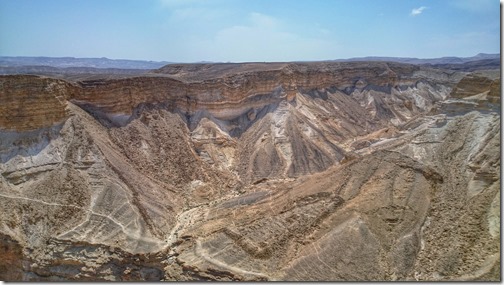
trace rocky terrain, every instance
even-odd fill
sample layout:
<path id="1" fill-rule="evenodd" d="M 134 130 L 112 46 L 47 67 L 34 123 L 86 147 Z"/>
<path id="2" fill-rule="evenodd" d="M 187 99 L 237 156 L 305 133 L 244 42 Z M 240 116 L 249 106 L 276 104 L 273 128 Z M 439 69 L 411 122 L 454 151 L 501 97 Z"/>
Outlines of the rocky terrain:
<path id="1" fill-rule="evenodd" d="M 388 62 L 349 62 L 205 64 L 170 64 L 148 73 L 124 76 L 63 77 L 19 74 L 0 76 L 0 243 L 0 279 L 16 281 L 109 280 L 122 281 L 149 280 L 320 280 L 338 281 L 371 280 L 425 280 L 434 281 L 469 280 L 500 281 L 500 273 L 500 70 L 466 70 Z"/>

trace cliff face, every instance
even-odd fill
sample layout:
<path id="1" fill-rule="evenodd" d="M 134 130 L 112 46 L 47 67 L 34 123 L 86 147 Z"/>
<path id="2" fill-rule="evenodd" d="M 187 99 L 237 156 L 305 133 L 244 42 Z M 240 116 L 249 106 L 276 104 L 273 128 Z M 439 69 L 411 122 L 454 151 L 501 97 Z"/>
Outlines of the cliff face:
<path id="1" fill-rule="evenodd" d="M 396 63 L 372 62 L 340 63 L 322 62 L 318 63 L 277 63 L 169 65 L 141 77 L 73 82 L 37 76 L 0 76 L 0 207 L 0 233 L 3 249 L 0 253 L 0 268 L 7 268 L 7 273 L 0 272 L 0 277 L 11 280 L 253 280 L 499 280 L 499 248 L 500 116 L 493 100 L 497 82 L 481 74 L 469 74 Z"/>
<path id="2" fill-rule="evenodd" d="M 129 159 L 144 166 L 143 172 L 171 184 L 171 179 L 187 182 L 196 178 L 166 161 L 171 161 L 165 154 L 171 153 L 173 148 L 154 138 L 165 137 L 156 126 L 184 123 L 191 134 L 178 133 L 176 137 L 186 142 L 182 152 L 192 166 L 201 159 L 214 171 L 210 176 L 232 178 L 236 172 L 244 183 L 267 177 L 290 177 L 322 171 L 344 159 L 348 148 L 343 145 L 351 138 L 367 134 L 390 125 L 399 126 L 415 116 L 430 110 L 436 102 L 446 97 L 451 87 L 450 75 L 412 65 L 379 62 L 363 63 L 230 64 L 188 65 L 169 65 L 148 76 L 119 79 L 105 79 L 72 83 L 50 78 L 30 76 L 2 76 L 5 87 L 0 96 L 7 104 L 2 105 L 6 114 L 0 122 L 0 129 L 25 132 L 63 124 L 70 116 L 68 104 L 76 104 L 109 130 L 110 138 Z M 15 153 L 16 147 L 8 147 L 4 152 L 6 157 Z M 139 145 L 148 150 L 137 153 Z M 39 136 L 38 141 L 42 143 L 47 140 Z M 167 113 L 178 115 L 168 119 Z M 166 168 L 172 169 L 168 175 Z"/>
<path id="3" fill-rule="evenodd" d="M 68 118 L 68 114 L 65 109 L 66 101 L 74 96 L 75 90 L 74 86 L 62 80 L 25 75 L 12 75 L 10 76 L 0 76 L 0 99 L 2 103 L 0 106 L 0 129 L 23 131 L 33 130 L 54 125 L 62 122 Z"/>
<path id="4" fill-rule="evenodd" d="M 481 94 L 482 95 L 486 95 L 490 97 L 492 101 L 496 102 L 500 102 L 500 93 L 501 89 L 500 78 L 489 78 L 484 76 L 478 75 L 469 74 L 460 80 L 453 90 L 451 96 L 455 98 L 461 98 L 468 97 Z"/>
<path id="5" fill-rule="evenodd" d="M 291 99 L 298 90 L 309 90 L 332 87 L 341 90 L 350 91 L 358 83 L 362 89 L 369 85 L 389 89 L 403 85 L 408 86 L 415 83 L 419 80 L 412 78 L 414 71 L 419 67 L 387 63 L 361 64 L 336 64 L 289 64 L 273 69 L 259 69 L 254 66 L 250 67 L 241 65 L 234 68 L 227 68 L 225 73 L 219 71 L 219 65 L 210 65 L 202 70 L 193 74 L 178 66 L 168 66 L 157 71 L 153 74 L 162 74 L 166 77 L 147 77 L 102 81 L 82 82 L 83 91 L 73 99 L 79 101 L 88 102 L 103 109 L 105 112 L 131 114 L 134 108 L 142 103 L 164 103 L 191 114 L 201 109 L 205 109 L 218 118 L 230 119 L 243 113 L 247 108 L 265 105 L 287 98 Z"/>
<path id="6" fill-rule="evenodd" d="M 273 69 L 259 68 L 252 64 L 227 67 L 224 74 L 218 65 L 211 65 L 193 74 L 178 66 L 168 66 L 155 72 L 156 76 L 148 76 L 119 79 L 87 81 L 71 84 L 61 80 L 26 75 L 0 77 L 3 88 L 1 95 L 3 101 L 0 128 L 24 131 L 50 126 L 69 117 L 64 108 L 67 100 L 90 107 L 111 117 L 129 117 L 140 105 L 160 105 L 172 111 L 177 110 L 191 116 L 204 109 L 217 119 L 231 120 L 254 108 L 259 108 L 285 100 L 292 101 L 297 93 L 329 88 L 349 94 L 356 90 L 378 90 L 387 93 L 409 87 L 415 87 L 417 83 L 422 81 L 422 76 L 414 76 L 419 67 L 394 63 L 319 63 L 309 64 L 284 64 Z M 431 78 L 432 83 L 436 82 L 436 78 Z"/>

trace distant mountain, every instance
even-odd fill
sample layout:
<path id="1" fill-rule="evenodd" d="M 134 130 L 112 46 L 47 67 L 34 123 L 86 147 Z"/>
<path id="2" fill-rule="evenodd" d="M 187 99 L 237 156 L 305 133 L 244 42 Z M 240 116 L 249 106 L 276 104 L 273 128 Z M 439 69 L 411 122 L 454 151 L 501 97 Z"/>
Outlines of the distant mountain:
<path id="1" fill-rule="evenodd" d="M 376 56 L 363 57 L 344 59 L 338 59 L 333 61 L 390 61 L 403 63 L 418 64 L 461 64 L 473 61 L 482 60 L 490 60 L 500 59 L 500 54 L 490 54 L 480 53 L 475 56 L 469 57 L 452 57 L 430 58 L 426 59 L 403 57 L 374 57 Z"/>
<path id="2" fill-rule="evenodd" d="M 0 56 L 0 74 L 32 74 L 49 75 L 53 76 L 60 75 L 68 79 L 75 74 L 80 79 L 82 74 L 89 74 L 130 75 L 135 75 L 147 73 L 151 70 L 155 70 L 169 64 L 173 64 L 173 62 L 161 61 L 150 61 L 121 59 L 95 58 L 55 57 L 20 57 Z M 335 62 L 383 61 L 404 63 L 433 66 L 439 68 L 450 69 L 464 71 L 471 71 L 485 69 L 499 69 L 501 64 L 500 61 L 500 54 L 490 54 L 480 53 L 471 57 L 449 57 L 422 59 L 418 58 L 394 57 L 377 57 L 373 56 L 344 59 L 328 60 Z M 208 64 L 214 62 L 206 61 L 202 61 L 197 64 Z"/>
<path id="3" fill-rule="evenodd" d="M 479 70 L 497 70 L 501 68 L 501 63 L 499 58 L 493 58 L 495 59 L 488 58 L 490 59 L 485 59 L 470 61 L 462 63 L 454 63 L 428 64 L 424 64 L 424 66 L 431 66 L 437 68 L 447 69 L 468 72 Z"/>
<path id="4" fill-rule="evenodd" d="M 0 56 L 0 66 L 7 67 L 32 66 L 45 66 L 61 68 L 74 67 L 103 68 L 130 69 L 156 69 L 170 63 L 165 61 L 158 62 L 154 61 L 131 60 L 119 59 L 109 59 L 104 57 L 100 58 L 85 58 L 63 57 L 16 57 Z"/>
<path id="5" fill-rule="evenodd" d="M 153 69 L 137 69 L 131 68 L 127 69 L 113 68 L 104 68 L 82 67 L 64 67 L 42 66 L 0 66 L 0 75 L 9 75 L 22 74 L 41 75 L 56 78 L 61 78 L 70 81 L 92 80 L 98 78 L 107 78 L 109 79 L 136 76 L 146 74 Z"/>

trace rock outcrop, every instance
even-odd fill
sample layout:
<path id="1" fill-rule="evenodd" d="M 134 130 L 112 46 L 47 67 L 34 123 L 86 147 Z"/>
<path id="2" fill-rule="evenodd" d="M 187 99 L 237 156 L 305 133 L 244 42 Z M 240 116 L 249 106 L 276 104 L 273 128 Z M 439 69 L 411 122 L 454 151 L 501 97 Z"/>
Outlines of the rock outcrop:
<path id="1" fill-rule="evenodd" d="M 29 131 L 52 126 L 62 122 L 69 117 L 65 109 L 66 102 L 74 96 L 74 86 L 71 84 L 62 80 L 28 75 L 8 75 L 6 76 L 0 76 L 0 99 L 2 103 L 0 106 L 0 130 Z"/>
<path id="2" fill-rule="evenodd" d="M 495 79 L 476 74 L 469 74 L 460 80 L 456 86 L 453 90 L 451 96 L 455 98 L 459 98 L 472 97 L 479 95 L 485 95 L 489 96 L 490 101 L 495 102 L 500 102 L 500 95 L 501 89 L 500 78 L 495 78 Z"/>

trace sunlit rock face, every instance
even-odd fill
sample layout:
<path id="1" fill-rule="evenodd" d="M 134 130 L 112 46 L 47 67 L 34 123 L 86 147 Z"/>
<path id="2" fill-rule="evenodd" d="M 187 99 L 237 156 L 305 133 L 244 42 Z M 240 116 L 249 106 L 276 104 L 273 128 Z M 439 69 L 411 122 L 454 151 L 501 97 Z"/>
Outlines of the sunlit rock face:
<path id="1" fill-rule="evenodd" d="M 40 76 L 0 76 L 0 206 L 0 235 L 3 247 L 0 253 L 0 277 L 6 280 L 282 280 L 500 280 L 500 82 L 493 72 L 458 72 L 413 65 L 382 62 L 319 62 L 315 63 L 173 64 L 137 77 L 72 82 Z"/>
<path id="2" fill-rule="evenodd" d="M 0 76 L 0 86 L 1 90 L 0 97 L 2 104 L 0 104 L 0 130 L 26 131 L 35 130 L 40 128 L 49 127 L 62 122 L 68 119 L 68 113 L 65 109 L 66 103 L 75 93 L 75 86 L 62 80 L 26 75 L 10 75 L 6 76 Z"/>

